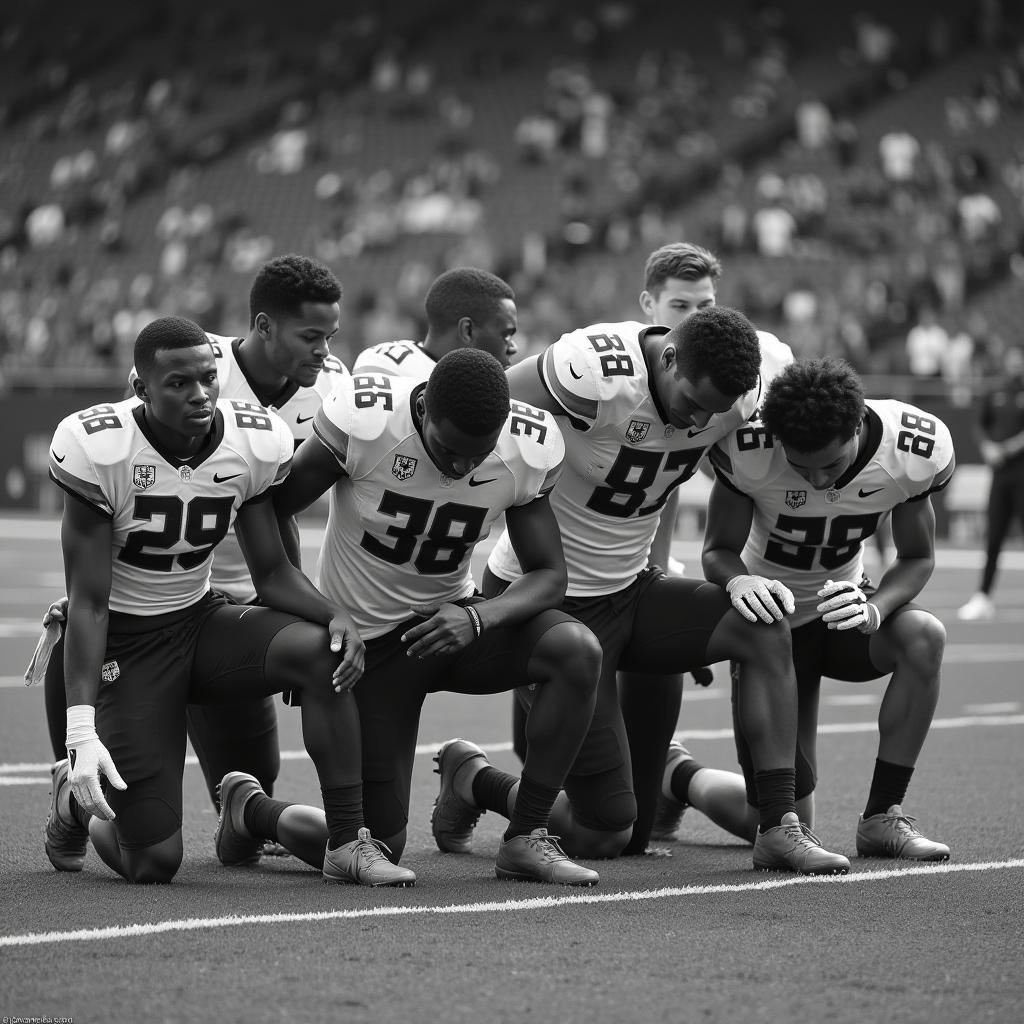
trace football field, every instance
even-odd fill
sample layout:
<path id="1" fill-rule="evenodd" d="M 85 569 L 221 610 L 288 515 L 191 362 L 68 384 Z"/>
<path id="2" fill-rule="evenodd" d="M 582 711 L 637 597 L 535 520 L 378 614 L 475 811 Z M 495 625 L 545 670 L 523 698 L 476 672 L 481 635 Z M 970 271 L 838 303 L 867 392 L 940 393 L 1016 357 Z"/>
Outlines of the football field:
<path id="1" fill-rule="evenodd" d="M 90 849 L 82 874 L 57 874 L 43 852 L 42 827 L 48 804 L 50 758 L 41 689 L 24 687 L 22 673 L 37 639 L 42 611 L 64 588 L 56 520 L 0 518 L 0 1017 L 74 1020 L 76 1024 L 125 1021 L 560 1022 L 700 1021 L 969 1022 L 1019 1020 L 1024 954 L 1024 554 L 1017 545 L 1003 555 L 993 622 L 960 623 L 954 613 L 976 586 L 981 555 L 975 550 L 941 549 L 936 573 L 921 600 L 945 621 L 948 637 L 940 705 L 905 805 L 926 834 L 950 844 L 953 859 L 943 865 L 857 859 L 853 839 L 874 762 L 882 684 L 823 684 L 816 828 L 825 846 L 852 857 L 849 876 L 814 879 L 752 871 L 750 849 L 688 810 L 678 842 L 658 845 L 659 856 L 586 863 L 602 873 L 600 886 L 586 891 L 497 881 L 493 862 L 504 820 L 483 816 L 470 857 L 440 854 L 428 826 L 437 781 L 431 758 L 442 741 L 459 735 L 481 744 L 498 767 L 517 769 L 510 742 L 510 697 L 433 696 L 423 708 L 406 863 L 418 873 L 416 888 L 399 890 L 330 885 L 291 857 L 265 859 L 258 868 L 226 869 L 215 858 L 212 838 L 216 821 L 193 757 L 185 769 L 185 860 L 173 885 L 132 887 L 114 876 Z M 712 688 L 687 687 L 677 736 L 707 765 L 735 767 L 726 672 L 718 665 Z M 280 706 L 283 761 L 276 796 L 320 804 L 316 777 L 302 746 L 297 712 Z M 700 568 L 696 544 L 680 543 L 676 552 L 694 573 Z M 316 529 L 303 528 L 305 564 L 315 562 Z"/>

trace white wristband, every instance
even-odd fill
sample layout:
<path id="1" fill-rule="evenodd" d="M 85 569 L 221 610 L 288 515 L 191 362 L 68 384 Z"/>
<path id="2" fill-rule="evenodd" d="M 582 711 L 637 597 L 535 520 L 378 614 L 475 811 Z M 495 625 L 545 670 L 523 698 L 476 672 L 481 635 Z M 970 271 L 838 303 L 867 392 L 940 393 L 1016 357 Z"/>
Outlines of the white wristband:
<path id="1" fill-rule="evenodd" d="M 95 707 L 90 705 L 76 705 L 67 708 L 66 743 L 67 748 L 73 748 L 86 741 L 97 738 L 95 727 Z"/>

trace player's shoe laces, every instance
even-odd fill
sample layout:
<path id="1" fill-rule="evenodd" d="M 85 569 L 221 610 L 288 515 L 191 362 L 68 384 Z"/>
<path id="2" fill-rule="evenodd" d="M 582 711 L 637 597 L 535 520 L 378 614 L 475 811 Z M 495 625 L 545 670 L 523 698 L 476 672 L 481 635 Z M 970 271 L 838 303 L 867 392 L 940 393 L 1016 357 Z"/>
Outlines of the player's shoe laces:
<path id="1" fill-rule="evenodd" d="M 389 848 L 383 843 L 372 838 L 368 829 L 364 827 L 359 829 L 357 839 L 334 850 L 326 850 L 323 868 L 323 879 L 333 882 L 379 887 L 385 886 L 398 887 L 413 887 L 416 880 L 415 872 L 392 863 L 388 858 Z"/>
<path id="2" fill-rule="evenodd" d="M 52 780 L 50 798 L 50 805 L 44 829 L 44 845 L 47 856 L 54 868 L 59 871 L 78 872 L 83 869 L 87 849 L 88 831 L 73 816 L 70 809 L 69 763 L 68 759 L 62 759 L 51 768 Z"/>
<path id="3" fill-rule="evenodd" d="M 467 802 L 455 791 L 454 780 L 458 769 L 468 761 L 478 757 L 486 765 L 490 764 L 483 750 L 471 742 L 457 738 L 448 741 L 441 746 L 433 759 L 438 766 L 434 770 L 440 777 L 439 794 L 435 800 L 431 816 L 431 829 L 438 849 L 444 852 L 466 854 L 471 853 L 472 833 L 484 811 Z"/>
<path id="4" fill-rule="evenodd" d="M 995 605 L 991 598 L 983 592 L 977 592 L 962 606 L 957 610 L 957 619 L 964 621 L 976 621 L 993 619 L 995 612 Z"/>
<path id="5" fill-rule="evenodd" d="M 248 866 L 257 863 L 261 854 L 264 842 L 263 838 L 254 838 L 245 827 L 243 816 L 244 806 L 250 797 L 263 791 L 259 781 L 250 774 L 242 772 L 230 772 L 224 776 L 218 788 L 221 809 L 214 838 L 217 857 L 224 866 L 233 867 Z"/>
<path id="6" fill-rule="evenodd" d="M 753 864 L 755 869 L 766 871 L 792 871 L 807 875 L 830 874 L 847 874 L 850 869 L 850 862 L 846 857 L 825 850 L 809 827 L 801 822 L 795 812 L 789 812 L 783 815 L 781 824 L 764 832 L 758 831 L 753 848 Z"/>
<path id="7" fill-rule="evenodd" d="M 593 886 L 599 882 L 599 874 L 570 860 L 559 845 L 559 837 L 549 835 L 546 828 L 537 828 L 527 835 L 519 835 L 501 843 L 496 862 L 495 873 L 500 880 L 533 881 L 576 886 Z"/>
<path id="8" fill-rule="evenodd" d="M 680 802 L 673 797 L 665 795 L 663 791 L 659 791 L 650 838 L 655 841 L 674 841 L 684 813 L 689 804 Z M 666 759 L 666 774 L 670 776 L 677 766 L 687 760 L 693 760 L 692 755 L 678 742 L 674 740 L 670 742 Z"/>
<path id="9" fill-rule="evenodd" d="M 921 834 L 914 825 L 915 819 L 904 814 L 900 805 L 892 805 L 887 812 L 866 817 L 860 816 L 856 837 L 856 846 L 859 856 L 904 859 L 924 861 L 944 861 L 950 858 L 950 851 L 947 845 L 933 841 Z"/>

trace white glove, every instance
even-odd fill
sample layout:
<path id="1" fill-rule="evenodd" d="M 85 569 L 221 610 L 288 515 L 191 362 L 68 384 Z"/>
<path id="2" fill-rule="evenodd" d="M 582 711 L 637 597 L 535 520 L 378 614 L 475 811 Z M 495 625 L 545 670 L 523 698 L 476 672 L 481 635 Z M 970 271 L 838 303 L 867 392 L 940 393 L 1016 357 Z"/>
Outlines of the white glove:
<path id="1" fill-rule="evenodd" d="M 730 579 L 726 585 L 726 589 L 732 600 L 733 607 L 747 620 L 755 622 L 759 619 L 767 624 L 778 621 L 795 610 L 795 602 L 792 592 L 780 581 L 758 576 L 740 574 Z"/>
<path id="2" fill-rule="evenodd" d="M 43 680 L 54 648 L 61 637 L 63 629 L 62 622 L 52 618 L 44 627 L 30 661 L 24 673 L 26 687 L 36 685 Z"/>
<path id="3" fill-rule="evenodd" d="M 870 634 L 876 632 L 881 624 L 881 615 L 877 607 L 868 601 L 867 597 L 860 587 L 850 581 L 836 581 L 828 580 L 824 588 L 818 591 L 818 596 L 825 599 L 816 607 L 823 621 L 827 623 L 829 629 L 846 630 L 857 628 L 861 633 Z"/>
<path id="4" fill-rule="evenodd" d="M 128 787 L 119 774 L 108 751 L 99 739 L 95 729 L 95 708 L 89 705 L 75 705 L 67 709 L 67 725 L 66 742 L 70 763 L 69 782 L 76 800 L 85 810 L 106 820 L 114 820 L 115 814 L 104 798 L 100 781 L 102 773 L 116 789 L 124 790 Z"/>

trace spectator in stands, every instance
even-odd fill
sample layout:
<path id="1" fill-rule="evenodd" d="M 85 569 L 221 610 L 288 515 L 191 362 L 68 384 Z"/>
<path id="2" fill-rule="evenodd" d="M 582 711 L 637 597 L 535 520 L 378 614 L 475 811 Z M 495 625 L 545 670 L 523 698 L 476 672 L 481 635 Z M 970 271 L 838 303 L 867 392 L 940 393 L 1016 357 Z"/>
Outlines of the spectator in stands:
<path id="1" fill-rule="evenodd" d="M 909 372 L 915 379 L 916 401 L 926 403 L 936 395 L 935 389 L 926 384 L 922 387 L 917 387 L 917 383 L 930 381 L 941 377 L 943 363 L 949 343 L 948 333 L 939 322 L 934 308 L 926 305 L 921 308 L 917 322 L 909 331 L 906 340 L 906 356 Z"/>
<path id="2" fill-rule="evenodd" d="M 1000 554 L 1014 520 L 1024 526 L 1024 348 L 1014 344 L 1005 349 L 1002 366 L 1004 377 L 981 400 L 978 419 L 978 444 L 983 461 L 991 467 L 992 473 L 986 518 L 986 537 L 985 560 L 978 591 L 957 611 L 958 618 L 965 621 L 992 619 L 996 610 L 991 595 L 995 581 Z"/>

